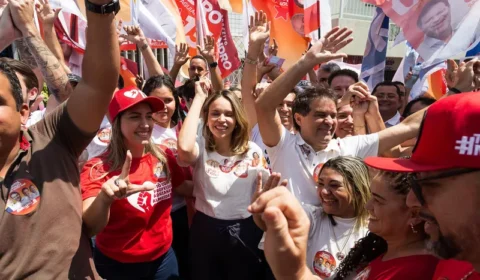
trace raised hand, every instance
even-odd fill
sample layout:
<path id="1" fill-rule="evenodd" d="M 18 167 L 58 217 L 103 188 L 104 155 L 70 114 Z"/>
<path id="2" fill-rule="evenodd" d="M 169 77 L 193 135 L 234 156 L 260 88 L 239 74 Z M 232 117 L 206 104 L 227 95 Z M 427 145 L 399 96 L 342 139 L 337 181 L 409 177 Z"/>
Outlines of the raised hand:
<path id="1" fill-rule="evenodd" d="M 187 44 L 185 43 L 180 43 L 180 45 L 176 45 L 176 51 L 174 59 L 174 64 L 177 65 L 184 65 L 190 58 L 189 53 L 189 49 Z"/>
<path id="2" fill-rule="evenodd" d="M 274 64 L 266 64 L 266 59 L 265 61 L 257 63 L 257 81 L 260 81 L 263 77 L 265 75 L 271 72 L 277 66 Z"/>
<path id="3" fill-rule="evenodd" d="M 331 60 L 342 58 L 346 58 L 348 54 L 342 53 L 337 52 L 350 43 L 354 39 L 349 37 L 352 33 L 351 29 L 335 27 L 330 31 L 309 49 L 305 55 L 305 60 L 314 65 L 322 64 Z"/>
<path id="4" fill-rule="evenodd" d="M 368 86 L 363 82 L 357 82 L 356 84 L 350 85 L 346 93 L 339 99 L 337 107 L 341 107 L 348 104 L 352 105 L 353 102 L 358 102 L 367 100 L 370 95 L 371 95 L 369 91 Z"/>
<path id="5" fill-rule="evenodd" d="M 455 87 L 462 92 L 468 92 L 480 89 L 480 62 L 478 58 L 475 58 L 468 62 L 463 62 L 458 65 L 452 60 L 448 60 L 447 64 L 448 66 L 446 77 L 448 87 L 451 88 Z"/>
<path id="6" fill-rule="evenodd" d="M 199 45 L 197 45 L 197 48 L 200 54 L 206 59 L 208 63 L 213 63 L 215 60 L 215 41 L 213 37 L 214 36 L 207 35 L 204 39 L 204 48 L 203 48 Z"/>
<path id="7" fill-rule="evenodd" d="M 296 198 L 289 192 L 287 188 L 275 188 L 261 194 L 247 209 L 253 214 L 260 215 L 266 228 L 264 248 L 265 255 L 274 275 L 278 279 L 314 279 L 306 265 L 306 254 L 308 235 L 310 226 L 310 222 L 305 212 Z"/>
<path id="8" fill-rule="evenodd" d="M 289 181 L 285 180 L 284 180 L 280 183 L 279 183 L 281 179 L 281 174 L 279 173 L 272 173 L 268 178 L 265 184 L 263 184 L 262 171 L 259 171 L 257 175 L 257 179 L 256 190 L 252 197 L 252 203 L 253 203 L 259 198 L 261 194 L 266 192 L 269 190 L 274 188 L 278 186 L 286 187 Z M 262 219 L 260 214 L 254 214 L 253 216 L 254 220 L 258 227 L 264 231 L 267 229 L 265 224 L 263 220 Z"/>
<path id="9" fill-rule="evenodd" d="M 252 44 L 264 45 L 267 39 L 269 38 L 270 34 L 270 25 L 267 21 L 267 17 L 265 13 L 262 11 L 258 11 L 260 12 L 255 12 L 255 15 L 250 17 L 249 34 L 249 43 Z"/>
<path id="10" fill-rule="evenodd" d="M 195 82 L 195 96 L 206 97 L 204 98 L 208 97 L 212 87 L 209 79 L 205 77 L 203 77 L 199 79 L 201 80 Z"/>
<path id="11" fill-rule="evenodd" d="M 13 23 L 13 21 L 11 17 L 10 7 L 8 4 L 0 13 L 0 36 L 5 39 L 5 41 L 9 42 L 9 44 L 15 40 L 15 39 L 23 37 L 21 31 L 16 28 Z"/>
<path id="12" fill-rule="evenodd" d="M 368 101 L 368 109 L 366 114 L 373 116 L 380 115 L 378 101 L 377 97 L 373 95 L 369 95 L 366 101 Z"/>
<path id="13" fill-rule="evenodd" d="M 39 2 L 35 5 L 36 11 L 39 16 L 39 18 L 43 24 L 51 26 L 53 26 L 55 21 L 57 18 L 62 9 L 60 8 L 56 9 L 52 9 L 50 5 L 48 0 L 39 0 Z"/>
<path id="14" fill-rule="evenodd" d="M 126 158 L 120 176 L 114 176 L 102 185 L 101 191 L 107 196 L 110 202 L 121 199 L 125 198 L 133 194 L 144 191 L 149 191 L 155 189 L 155 184 L 151 182 L 146 182 L 142 185 L 131 184 L 129 180 L 129 175 L 131 166 L 132 158 L 130 151 L 127 151 Z"/>
<path id="15" fill-rule="evenodd" d="M 10 0 L 9 4 L 10 8 L 11 15 L 15 26 L 19 29 L 24 37 L 33 36 L 39 35 L 34 23 L 34 5 L 33 0 Z"/>
<path id="16" fill-rule="evenodd" d="M 119 46 L 127 42 L 127 40 L 120 35 L 122 35 L 121 33 L 122 31 L 123 21 L 121 18 L 116 24 L 116 31 L 118 39 Z"/>
<path id="17" fill-rule="evenodd" d="M 147 43 L 147 41 L 143 32 L 139 26 L 124 26 L 123 28 L 126 33 L 127 34 L 120 34 L 120 37 L 133 43 L 139 45 L 143 45 Z"/>

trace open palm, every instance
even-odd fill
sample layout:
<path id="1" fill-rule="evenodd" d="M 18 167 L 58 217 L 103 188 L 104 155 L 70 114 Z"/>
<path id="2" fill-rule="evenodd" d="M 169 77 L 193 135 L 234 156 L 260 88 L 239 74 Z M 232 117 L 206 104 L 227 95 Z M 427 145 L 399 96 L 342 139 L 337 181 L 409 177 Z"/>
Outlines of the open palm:
<path id="1" fill-rule="evenodd" d="M 352 42 L 353 38 L 348 38 L 352 33 L 352 31 L 346 28 L 335 27 L 310 48 L 306 53 L 305 57 L 308 61 L 315 62 L 315 64 L 319 64 L 327 62 L 331 60 L 342 58 L 346 58 L 348 56 L 344 53 L 338 53 L 339 49 L 340 50 L 351 42 Z"/>
<path id="2" fill-rule="evenodd" d="M 258 12 L 256 12 L 255 15 L 250 17 L 249 34 L 249 39 L 251 43 L 265 43 L 265 41 L 269 38 L 270 34 L 270 29 L 269 24 L 267 20 L 266 14 L 262 11 Z"/>

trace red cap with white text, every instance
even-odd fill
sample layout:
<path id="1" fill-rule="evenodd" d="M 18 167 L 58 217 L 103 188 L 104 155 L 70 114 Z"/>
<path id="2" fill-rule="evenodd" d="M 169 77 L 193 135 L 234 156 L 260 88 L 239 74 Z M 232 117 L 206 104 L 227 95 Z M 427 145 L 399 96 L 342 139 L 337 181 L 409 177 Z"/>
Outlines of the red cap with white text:
<path id="1" fill-rule="evenodd" d="M 163 101 L 156 97 L 151 96 L 147 97 L 142 91 L 135 87 L 126 87 L 122 89 L 115 92 L 113 97 L 109 105 L 109 116 L 112 123 L 118 114 L 140 103 L 145 102 L 151 106 L 153 112 L 157 112 L 163 110 L 165 106 Z"/>
<path id="2" fill-rule="evenodd" d="M 382 170 L 400 172 L 422 172 L 442 170 L 456 168 L 480 168 L 480 93 L 471 92 L 459 94 L 447 97 L 440 100 L 431 105 L 427 110 L 421 126 L 420 133 L 417 142 L 410 159 L 403 159 L 374 157 L 366 158 L 365 163 L 370 166 Z"/>

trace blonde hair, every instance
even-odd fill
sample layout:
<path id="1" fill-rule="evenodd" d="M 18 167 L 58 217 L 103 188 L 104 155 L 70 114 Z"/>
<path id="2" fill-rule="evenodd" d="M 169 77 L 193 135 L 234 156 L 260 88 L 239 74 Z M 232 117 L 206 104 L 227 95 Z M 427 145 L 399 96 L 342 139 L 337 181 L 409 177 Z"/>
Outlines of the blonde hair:
<path id="1" fill-rule="evenodd" d="M 322 167 L 319 174 L 326 168 L 332 169 L 339 173 L 344 178 L 344 185 L 349 195 L 350 199 L 349 203 L 351 203 L 354 209 L 355 216 L 357 219 L 354 229 L 356 230 L 367 226 L 369 214 L 365 207 L 366 204 L 371 197 L 370 184 L 370 178 L 368 169 L 364 162 L 360 158 L 348 156 L 341 156 L 328 160 Z"/>
<path id="2" fill-rule="evenodd" d="M 123 135 L 121 131 L 121 118 L 124 112 L 121 112 L 114 120 L 112 126 L 112 133 L 110 142 L 105 153 L 101 156 L 102 160 L 99 162 L 93 165 L 90 171 L 90 177 L 95 180 L 99 180 L 105 177 L 109 174 L 113 172 L 121 170 L 125 161 L 128 149 L 125 144 Z M 162 163 L 168 179 L 170 178 L 170 173 L 169 171 L 166 157 L 164 153 L 150 138 L 148 144 L 145 145 L 145 154 L 150 153 Z M 96 166 L 102 164 L 108 164 L 109 170 L 97 178 L 93 178 L 92 172 Z"/>
<path id="3" fill-rule="evenodd" d="M 248 122 L 244 108 L 235 94 L 228 90 L 222 90 L 217 93 L 211 94 L 204 103 L 202 113 L 202 117 L 204 121 L 203 128 L 203 135 L 205 139 L 206 147 L 206 151 L 212 152 L 216 150 L 215 141 L 211 132 L 207 125 L 208 121 L 209 108 L 214 101 L 220 98 L 224 98 L 228 100 L 232 106 L 232 107 L 236 122 L 232 135 L 230 146 L 234 155 L 243 155 L 248 152 L 249 147 L 248 145 L 249 139 Z"/>

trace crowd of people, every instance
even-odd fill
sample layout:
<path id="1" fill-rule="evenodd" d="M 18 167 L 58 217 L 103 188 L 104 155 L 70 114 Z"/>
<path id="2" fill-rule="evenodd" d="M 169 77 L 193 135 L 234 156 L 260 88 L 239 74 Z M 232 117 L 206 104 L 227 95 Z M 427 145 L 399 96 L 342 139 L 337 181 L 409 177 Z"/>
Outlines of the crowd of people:
<path id="1" fill-rule="evenodd" d="M 59 11 L 51 8 L 48 0 L 10 0 L 0 17 L 0 27 L 13 31 L 0 38 L 0 51 L 14 42 L 21 59 L 0 58 L 0 183 L 1 187 L 0 214 L 0 279 L 356 279 L 480 279 L 480 216 L 476 208 L 480 200 L 480 126 L 480 62 L 477 58 L 458 64 L 450 59 L 446 78 L 450 91 L 439 100 L 423 97 L 409 101 L 409 88 L 399 81 L 383 81 L 370 90 L 354 70 L 341 69 L 334 61 L 348 56 L 340 51 L 352 41 L 352 29 L 335 27 L 310 47 L 300 59 L 286 70 L 267 62 L 282 47 L 276 44 L 265 48 L 270 35 L 268 18 L 261 10 L 250 18 L 248 44 L 240 85 L 225 86 L 219 70 L 214 38 L 207 36 L 197 56 L 189 57 L 187 45 L 177 45 L 174 64 L 167 74 L 159 63 L 139 26 L 118 26 L 114 13 L 90 7 L 110 4 L 111 0 L 90 0 L 86 14 L 89 25 L 81 77 L 73 74 L 65 58 L 69 50 L 56 38 L 54 23 Z M 138 45 L 150 74 L 130 86 L 120 75 L 120 44 L 126 40 Z M 188 69 L 188 78 L 180 87 L 174 87 L 181 69 Z M 34 9 L 44 26 L 40 32 L 34 24 Z M 45 83 L 49 91 L 48 101 L 41 93 Z"/>

